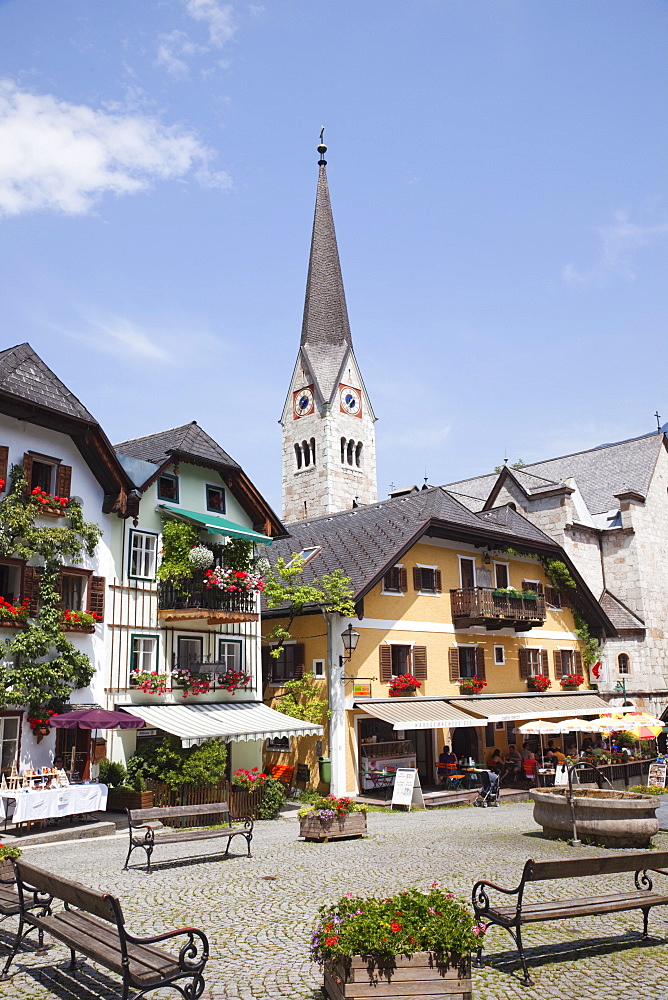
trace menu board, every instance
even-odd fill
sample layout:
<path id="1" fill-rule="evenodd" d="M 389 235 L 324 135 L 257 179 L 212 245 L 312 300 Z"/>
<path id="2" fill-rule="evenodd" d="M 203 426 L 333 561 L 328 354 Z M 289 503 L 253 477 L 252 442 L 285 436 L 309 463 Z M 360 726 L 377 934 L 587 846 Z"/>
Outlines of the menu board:
<path id="1" fill-rule="evenodd" d="M 392 803 L 392 808 L 396 805 L 406 805 L 410 809 L 413 805 L 424 809 L 425 807 L 417 769 L 413 768 L 405 768 L 397 770 L 393 788 Z"/>
<path id="2" fill-rule="evenodd" d="M 665 788 L 666 782 L 667 765 L 663 763 L 653 763 L 649 765 L 648 786 L 652 786 Z"/>

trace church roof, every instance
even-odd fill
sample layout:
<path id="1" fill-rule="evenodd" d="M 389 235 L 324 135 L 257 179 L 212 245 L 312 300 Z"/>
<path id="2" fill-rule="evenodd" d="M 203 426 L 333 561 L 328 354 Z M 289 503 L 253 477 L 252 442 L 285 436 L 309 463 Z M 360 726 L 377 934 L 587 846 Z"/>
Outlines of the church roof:
<path id="1" fill-rule="evenodd" d="M 339 374 L 348 349 L 352 347 L 352 343 L 339 256 L 328 187 L 325 160 L 319 161 L 319 173 L 306 290 L 301 339 L 301 347 L 304 358 L 324 401 L 329 403 L 335 391 Z"/>
<path id="2" fill-rule="evenodd" d="M 604 591 L 600 599 L 600 604 L 609 618 L 618 630 L 627 630 L 640 631 L 645 629 L 645 623 L 636 615 L 620 600 L 607 590 Z"/>
<path id="3" fill-rule="evenodd" d="M 122 442 L 115 446 L 117 452 L 160 466 L 171 454 L 179 454 L 194 459 L 201 459 L 208 464 L 221 465 L 230 468 L 241 468 L 195 421 L 178 427 Z"/>

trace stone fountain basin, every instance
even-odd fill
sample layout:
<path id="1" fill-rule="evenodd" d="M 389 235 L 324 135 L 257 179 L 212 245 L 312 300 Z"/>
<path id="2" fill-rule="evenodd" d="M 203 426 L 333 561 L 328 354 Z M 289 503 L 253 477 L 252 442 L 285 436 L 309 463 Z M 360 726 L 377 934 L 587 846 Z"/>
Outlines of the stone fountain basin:
<path id="1" fill-rule="evenodd" d="M 656 816 L 656 810 L 660 804 L 658 796 L 622 791 L 581 787 L 575 786 L 572 791 L 579 839 L 587 843 L 608 847 L 628 848 L 642 848 L 651 846 L 651 838 L 659 831 L 659 821 Z M 573 835 L 573 825 L 568 789 L 564 788 L 532 789 L 529 793 L 534 802 L 533 818 L 538 825 L 542 826 L 544 835 L 551 838 L 571 839 Z"/>

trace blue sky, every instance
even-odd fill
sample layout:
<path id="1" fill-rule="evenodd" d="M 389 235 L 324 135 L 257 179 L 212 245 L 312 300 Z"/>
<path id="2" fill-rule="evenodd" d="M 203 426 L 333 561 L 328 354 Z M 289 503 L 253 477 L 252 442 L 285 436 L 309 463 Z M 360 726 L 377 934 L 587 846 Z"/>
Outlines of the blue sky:
<path id="1" fill-rule="evenodd" d="M 532 461 L 653 430 L 655 408 L 668 420 L 666 381 L 668 226 L 666 123 L 668 6 L 660 0 L 266 0 L 265 4 L 213 0 L 0 0 L 0 233 L 3 347 L 27 340 L 94 413 L 114 442 L 195 419 L 238 460 L 280 511 L 280 413 L 298 346 L 317 170 L 315 147 L 320 126 L 326 124 L 328 171 L 355 347 L 377 416 L 379 494 L 427 476 L 435 484 L 482 472 L 508 458 Z"/>

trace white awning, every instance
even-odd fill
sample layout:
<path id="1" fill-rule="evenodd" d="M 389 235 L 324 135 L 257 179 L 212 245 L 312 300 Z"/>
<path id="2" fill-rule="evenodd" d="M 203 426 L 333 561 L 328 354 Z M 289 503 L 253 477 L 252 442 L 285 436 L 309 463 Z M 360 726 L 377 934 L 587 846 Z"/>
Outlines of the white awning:
<path id="1" fill-rule="evenodd" d="M 595 693 L 574 694 L 542 694 L 538 693 L 502 697 L 476 697 L 461 699 L 452 699 L 452 704 L 465 711 L 472 712 L 484 717 L 482 721 L 491 722 L 499 722 L 535 719 L 562 718 L 585 716 L 596 716 L 611 711 L 611 706 Z"/>
<path id="2" fill-rule="evenodd" d="M 194 746 L 214 737 L 229 742 L 244 742 L 277 737 L 315 735 L 323 735 L 322 726 L 303 721 L 279 712 L 260 702 L 227 702 L 223 704 L 117 706 L 128 713 L 136 713 L 139 707 L 147 728 L 156 728 L 178 736 L 184 747 Z"/>
<path id="3" fill-rule="evenodd" d="M 433 729 L 484 726 L 487 720 L 477 718 L 440 699 L 433 700 L 409 698 L 404 700 L 396 698 L 390 701 L 368 702 L 370 701 L 358 702 L 355 707 L 378 719 L 390 723 L 395 730 Z"/>

